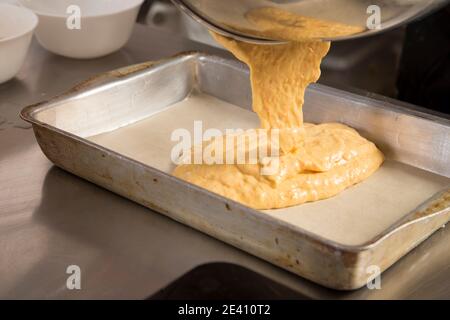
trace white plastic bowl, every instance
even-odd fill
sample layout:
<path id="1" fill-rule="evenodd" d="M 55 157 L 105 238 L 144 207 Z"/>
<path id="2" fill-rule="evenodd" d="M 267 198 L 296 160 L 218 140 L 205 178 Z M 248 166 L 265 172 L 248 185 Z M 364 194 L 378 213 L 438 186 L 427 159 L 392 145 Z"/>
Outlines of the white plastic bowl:
<path id="1" fill-rule="evenodd" d="M 34 11 L 40 17 L 40 22 L 36 32 L 36 37 L 42 46 L 53 53 L 72 58 L 86 59 L 104 56 L 116 51 L 123 47 L 129 39 L 141 5 L 144 0 L 18 0 L 21 4 Z M 77 6 L 80 10 L 80 29 L 72 29 L 68 27 L 67 21 L 73 12 L 67 9 L 72 6 Z"/>
<path id="2" fill-rule="evenodd" d="M 6 82 L 16 76 L 22 66 L 30 45 L 34 29 L 35 29 L 38 23 L 38 17 L 31 11 L 25 8 L 21 8 L 17 6 L 6 4 L 0 4 L 0 83 Z"/>

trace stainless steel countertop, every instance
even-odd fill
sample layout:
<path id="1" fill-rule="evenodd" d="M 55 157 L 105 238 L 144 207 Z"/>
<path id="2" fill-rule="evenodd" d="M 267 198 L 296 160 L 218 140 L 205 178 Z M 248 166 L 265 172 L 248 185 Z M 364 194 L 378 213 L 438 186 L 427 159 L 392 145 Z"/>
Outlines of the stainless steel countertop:
<path id="1" fill-rule="evenodd" d="M 0 298 L 66 298 L 70 299 L 91 298 L 144 298 L 164 287 L 196 266 L 212 262 L 230 262 L 246 267 L 312 298 L 362 299 L 421 298 L 450 298 L 450 231 L 447 227 L 440 230 L 383 274 L 381 290 L 362 289 L 354 292 L 338 292 L 321 287 L 143 207 L 52 166 L 39 149 L 30 126 L 20 120 L 18 114 L 24 106 L 50 98 L 92 75 L 127 65 L 169 56 L 181 51 L 200 50 L 225 55 L 229 55 L 218 49 L 206 46 L 157 30 L 137 25 L 132 38 L 126 47 L 119 52 L 100 59 L 84 61 L 67 59 L 48 53 L 34 41 L 26 62 L 17 79 L 0 86 Z M 80 265 L 82 274 L 82 289 L 70 291 L 66 287 L 68 265 Z"/>

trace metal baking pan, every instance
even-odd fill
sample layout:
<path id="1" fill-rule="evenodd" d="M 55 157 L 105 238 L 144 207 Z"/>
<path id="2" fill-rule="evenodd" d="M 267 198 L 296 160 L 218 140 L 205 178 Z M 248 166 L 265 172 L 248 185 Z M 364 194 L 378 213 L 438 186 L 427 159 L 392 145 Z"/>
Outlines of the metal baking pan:
<path id="1" fill-rule="evenodd" d="M 450 220 L 450 181 L 450 120 L 383 98 L 362 96 L 314 84 L 306 91 L 305 120 L 312 122 L 343 122 L 359 130 L 361 134 L 374 141 L 386 155 L 387 160 L 380 170 L 366 181 L 333 198 L 286 209 L 262 211 L 252 209 L 171 176 L 172 165 L 167 154 L 169 137 L 165 137 L 172 127 L 191 126 L 194 119 L 203 120 L 209 125 L 228 126 L 239 123 L 250 126 L 256 123 L 256 117 L 251 111 L 251 94 L 248 69 L 242 63 L 200 53 L 186 53 L 166 60 L 141 64 L 114 71 L 94 77 L 52 100 L 27 107 L 21 113 L 22 118 L 32 124 L 38 142 L 45 155 L 57 166 L 185 224 L 306 278 L 331 288 L 347 290 L 364 287 L 376 266 L 382 272 Z M 198 95 L 207 94 L 215 106 L 185 110 L 179 105 L 188 100 L 193 107 Z M 120 144 L 127 129 L 146 134 L 136 136 L 131 144 Z M 140 151 L 149 150 L 150 157 L 142 159 Z"/>

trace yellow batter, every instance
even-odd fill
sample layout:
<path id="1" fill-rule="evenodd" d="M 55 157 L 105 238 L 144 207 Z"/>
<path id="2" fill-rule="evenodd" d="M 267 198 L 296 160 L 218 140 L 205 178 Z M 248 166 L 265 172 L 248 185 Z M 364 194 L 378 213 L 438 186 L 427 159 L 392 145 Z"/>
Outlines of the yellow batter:
<path id="1" fill-rule="evenodd" d="M 247 20 L 253 24 L 258 29 L 254 30 L 245 30 L 245 32 L 258 37 L 290 41 L 299 41 L 326 38 L 332 38 L 346 36 L 356 34 L 362 32 L 365 28 L 358 26 L 348 25 L 332 21 L 327 21 L 318 19 L 311 17 L 303 16 L 275 7 L 260 7 L 249 11 L 246 15 Z"/>
<path id="2" fill-rule="evenodd" d="M 383 155 L 374 144 L 360 136 L 355 130 L 344 125 L 335 123 L 315 125 L 311 124 L 303 124 L 302 108 L 306 86 L 319 79 L 321 61 L 328 51 L 330 46 L 328 42 L 312 41 L 293 42 L 276 46 L 268 45 L 264 46 L 240 42 L 214 34 L 216 40 L 249 66 L 251 73 L 253 108 L 258 115 L 263 129 L 280 129 L 280 157 L 276 173 L 269 175 L 261 175 L 263 167 L 272 165 L 266 158 L 259 158 L 257 164 L 185 164 L 178 166 L 174 171 L 175 176 L 257 209 L 270 209 L 287 207 L 307 202 L 328 198 L 369 177 L 383 163 Z M 219 152 L 225 152 L 223 147 Z"/>

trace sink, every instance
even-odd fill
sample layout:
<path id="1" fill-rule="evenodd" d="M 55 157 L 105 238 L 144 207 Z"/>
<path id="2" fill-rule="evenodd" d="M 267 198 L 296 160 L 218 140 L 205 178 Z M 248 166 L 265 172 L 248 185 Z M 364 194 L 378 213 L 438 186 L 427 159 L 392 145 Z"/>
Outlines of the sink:
<path id="1" fill-rule="evenodd" d="M 309 298 L 289 288 L 270 279 L 244 267 L 235 264 L 227 263 L 210 263 L 196 267 L 148 298 L 148 300 L 240 300 L 290 299 L 305 300 Z"/>

